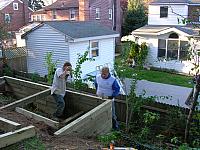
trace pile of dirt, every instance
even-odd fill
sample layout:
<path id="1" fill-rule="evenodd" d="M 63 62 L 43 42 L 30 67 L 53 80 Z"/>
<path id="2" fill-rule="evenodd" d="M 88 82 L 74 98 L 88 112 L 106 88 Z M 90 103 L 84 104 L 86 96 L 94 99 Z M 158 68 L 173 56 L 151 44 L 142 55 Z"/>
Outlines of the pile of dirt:
<path id="1" fill-rule="evenodd" d="M 42 122 L 39 122 L 33 119 L 28 118 L 14 111 L 0 110 L 0 117 L 2 117 L 21 124 L 22 126 L 23 127 L 31 125 L 34 125 L 36 129 L 36 136 L 40 139 L 42 140 L 46 147 L 46 149 L 56 149 L 54 150 L 61 149 L 70 149 L 79 150 L 97 149 L 101 149 L 102 145 L 98 142 L 97 142 L 95 138 L 82 137 L 74 136 L 71 137 L 67 136 L 54 136 L 54 134 L 53 134 L 56 130 L 50 127 Z"/>

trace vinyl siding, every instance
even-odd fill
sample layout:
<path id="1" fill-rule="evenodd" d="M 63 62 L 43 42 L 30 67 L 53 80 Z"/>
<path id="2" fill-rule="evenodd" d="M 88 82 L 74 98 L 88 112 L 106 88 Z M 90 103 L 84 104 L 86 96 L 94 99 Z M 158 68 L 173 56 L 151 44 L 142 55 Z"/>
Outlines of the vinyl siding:
<path id="1" fill-rule="evenodd" d="M 62 66 L 65 61 L 69 61 L 69 47 L 67 42 L 65 42 L 65 36 L 59 32 L 55 30 L 49 26 L 47 25 L 45 25 L 39 28 L 27 35 L 27 39 L 26 41 L 28 52 L 27 62 L 28 68 L 28 72 L 31 73 L 37 73 L 42 76 L 46 75 L 47 73 L 47 69 L 45 66 L 45 57 L 48 51 L 49 52 L 53 52 L 53 61 L 54 63 L 57 59 L 58 61 L 58 67 L 62 67 Z"/>
<path id="2" fill-rule="evenodd" d="M 181 22 L 182 17 L 179 16 L 182 16 L 186 18 L 188 17 L 188 6 L 186 5 L 149 5 L 149 9 L 148 22 L 149 25 L 183 25 L 182 23 L 178 23 L 178 17 L 180 20 Z M 168 17 L 164 18 L 160 18 L 160 7 L 162 6 L 168 6 Z"/>
<path id="3" fill-rule="evenodd" d="M 114 38 L 110 38 L 108 39 L 102 39 L 96 40 L 94 41 L 99 41 L 99 56 L 95 58 L 95 61 L 90 62 L 88 61 L 84 63 L 83 64 L 81 69 L 82 71 L 82 77 L 83 77 L 88 73 L 92 72 L 96 70 L 96 66 L 103 65 L 104 65 L 107 63 L 109 63 L 112 68 L 114 63 L 115 44 L 115 40 Z M 89 41 L 84 42 L 70 43 L 69 47 L 70 51 L 70 61 L 72 64 L 73 68 L 77 67 L 76 66 L 77 56 L 78 53 L 82 54 L 88 49 L 89 45 Z"/>

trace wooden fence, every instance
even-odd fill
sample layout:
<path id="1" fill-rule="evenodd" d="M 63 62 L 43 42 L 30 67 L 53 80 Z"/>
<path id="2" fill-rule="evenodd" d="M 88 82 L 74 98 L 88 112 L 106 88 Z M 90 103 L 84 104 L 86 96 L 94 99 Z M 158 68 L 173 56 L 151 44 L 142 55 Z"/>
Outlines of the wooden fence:
<path id="1" fill-rule="evenodd" d="M 3 59 L 4 59 L 7 65 L 13 70 L 25 72 L 27 72 L 27 61 L 26 59 L 27 55 L 27 51 L 25 47 L 16 47 L 18 48 L 14 48 L 4 49 L 5 58 L 0 57 L 0 71 L 1 69 L 0 74 L 4 73 L 2 72 L 3 70 Z"/>

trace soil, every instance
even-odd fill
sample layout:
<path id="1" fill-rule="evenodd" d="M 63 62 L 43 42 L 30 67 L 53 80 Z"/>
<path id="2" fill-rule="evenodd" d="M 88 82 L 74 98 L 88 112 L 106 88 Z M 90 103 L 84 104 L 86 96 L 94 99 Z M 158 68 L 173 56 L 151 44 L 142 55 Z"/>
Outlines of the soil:
<path id="1" fill-rule="evenodd" d="M 12 96 L 7 96 L 1 93 L 0 94 L 0 107 L 1 107 L 8 104 L 13 102 L 17 100 Z"/>
<path id="2" fill-rule="evenodd" d="M 55 131 L 55 129 L 53 129 L 42 122 L 39 122 L 33 119 L 28 118 L 14 111 L 2 110 L 0 110 L 0 117 L 2 117 L 13 121 L 21 124 L 22 126 L 23 127 L 31 125 L 34 125 L 36 129 L 36 136 L 45 144 L 46 148 L 46 149 L 53 150 L 57 150 L 61 149 L 63 150 L 67 149 L 72 150 L 87 150 L 92 149 L 96 150 L 97 149 L 101 149 L 102 145 L 93 137 L 89 137 L 67 136 L 54 136 L 53 134 Z"/>

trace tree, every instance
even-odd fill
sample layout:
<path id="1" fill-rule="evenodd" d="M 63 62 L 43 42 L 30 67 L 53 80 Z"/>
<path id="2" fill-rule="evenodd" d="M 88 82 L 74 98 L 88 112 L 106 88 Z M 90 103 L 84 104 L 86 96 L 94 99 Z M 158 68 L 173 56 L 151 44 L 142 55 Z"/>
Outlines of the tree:
<path id="1" fill-rule="evenodd" d="M 139 0 L 129 0 L 128 3 L 128 8 L 125 16 L 125 20 L 122 26 L 122 35 L 127 35 L 129 34 L 134 30 L 143 26 L 147 23 L 147 16 L 145 7 L 144 7 L 142 2 Z"/>
<path id="2" fill-rule="evenodd" d="M 35 11 L 41 9 L 44 5 L 45 7 L 43 0 L 29 0 L 29 7 Z"/>

